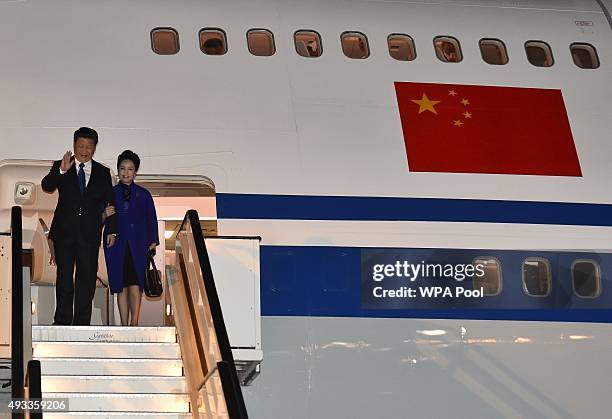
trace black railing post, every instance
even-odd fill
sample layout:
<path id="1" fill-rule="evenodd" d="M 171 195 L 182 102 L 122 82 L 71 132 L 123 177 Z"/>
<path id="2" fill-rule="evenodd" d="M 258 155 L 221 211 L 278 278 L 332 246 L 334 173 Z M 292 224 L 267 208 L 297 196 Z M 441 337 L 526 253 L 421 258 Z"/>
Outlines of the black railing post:
<path id="1" fill-rule="evenodd" d="M 32 360 L 28 362 L 27 373 L 28 397 L 30 400 L 35 399 L 42 400 L 41 379 L 41 365 L 39 360 Z M 40 412 L 30 412 L 30 419 L 42 419 L 44 413 Z"/>
<path id="2" fill-rule="evenodd" d="M 22 216 L 21 207 L 13 206 L 11 212 L 11 257 L 12 287 L 11 292 L 12 296 L 11 303 L 11 371 L 12 399 L 24 398 L 23 332 L 23 280 L 22 257 Z M 13 413 L 13 418 L 23 417 L 23 414 L 17 413 Z"/>
<path id="3" fill-rule="evenodd" d="M 229 417 L 231 419 L 248 419 L 245 407 L 241 395 L 242 395 L 240 387 L 236 387 L 237 382 L 234 378 L 236 375 L 235 371 L 232 371 L 231 365 L 225 361 L 219 361 L 217 365 L 222 386 Z"/>

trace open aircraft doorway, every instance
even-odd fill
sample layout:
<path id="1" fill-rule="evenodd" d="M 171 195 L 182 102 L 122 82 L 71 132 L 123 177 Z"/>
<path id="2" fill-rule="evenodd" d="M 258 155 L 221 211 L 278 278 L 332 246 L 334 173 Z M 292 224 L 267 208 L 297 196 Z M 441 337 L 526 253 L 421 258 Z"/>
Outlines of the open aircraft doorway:
<path id="1" fill-rule="evenodd" d="M 58 192 L 50 194 L 43 191 L 40 183 L 51 167 L 53 161 L 47 160 L 8 159 L 0 161 L 0 231 L 9 231 L 11 207 L 15 205 L 21 205 L 23 214 L 23 236 L 26 264 L 31 267 L 33 313 L 32 324 L 37 325 L 52 325 L 55 303 L 55 291 L 56 267 L 51 261 L 51 247 L 47 237 L 57 202 Z M 155 260 L 158 267 L 164 273 L 165 265 L 165 242 L 162 237 L 166 222 L 182 220 L 187 210 L 196 209 L 205 223 L 205 228 L 216 235 L 215 187 L 212 181 L 204 176 L 161 175 L 138 174 L 137 183 L 151 191 L 157 209 L 160 246 Z M 100 248 L 98 260 L 98 280 L 94 298 L 91 325 L 120 325 L 116 301 L 110 293 L 103 249 Z M 161 298 L 153 299 L 144 296 L 141 311 L 141 326 L 158 326 L 164 324 L 164 307 Z M 111 167 L 114 183 L 116 178 Z"/>

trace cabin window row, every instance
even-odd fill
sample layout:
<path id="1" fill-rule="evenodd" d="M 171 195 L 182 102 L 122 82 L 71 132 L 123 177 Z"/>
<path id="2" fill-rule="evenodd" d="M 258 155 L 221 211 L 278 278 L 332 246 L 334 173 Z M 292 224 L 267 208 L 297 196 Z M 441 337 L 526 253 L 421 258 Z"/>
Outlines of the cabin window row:
<path id="1" fill-rule="evenodd" d="M 550 262 L 543 258 L 526 258 L 522 265 L 522 288 L 525 294 L 532 297 L 545 297 L 551 294 L 552 288 L 552 272 Z M 601 269 L 597 262 L 587 259 L 580 259 L 573 262 L 571 269 L 572 288 L 575 295 L 581 298 L 597 298 L 601 293 Z M 473 276 L 473 289 L 483 288 L 484 295 L 493 296 L 500 294 L 502 287 L 502 269 L 499 260 L 493 257 L 479 257 L 474 260 L 473 265 L 482 265 L 484 273 L 481 277 Z"/>
<path id="2" fill-rule="evenodd" d="M 228 50 L 226 33 L 221 28 L 205 28 L 199 31 L 199 45 L 202 52 L 207 55 L 224 55 Z M 294 41 L 296 52 L 301 56 L 311 58 L 320 57 L 324 51 L 321 36 L 314 30 L 299 30 L 294 33 Z M 273 32 L 266 29 L 252 29 L 246 32 L 248 50 L 255 56 L 273 56 L 276 50 Z M 151 47 L 154 52 L 161 55 L 177 54 L 180 48 L 178 32 L 172 28 L 157 28 L 151 31 Z M 370 48 L 366 35 L 360 32 L 350 31 L 341 33 L 341 44 L 344 55 L 352 59 L 364 59 L 370 56 Z M 406 34 L 390 34 L 387 38 L 388 52 L 391 57 L 400 61 L 411 61 L 416 59 L 416 50 L 413 38 Z M 448 63 L 457 63 L 463 60 L 461 45 L 458 39 L 450 36 L 439 36 L 434 38 L 433 45 L 436 56 L 440 61 Z M 494 65 L 505 65 L 509 61 L 506 47 L 502 40 L 492 38 L 479 40 L 479 46 L 483 62 Z M 531 40 L 525 43 L 525 50 L 528 61 L 533 65 L 539 67 L 550 67 L 555 63 L 551 47 L 544 41 Z M 576 66 L 586 69 L 594 69 L 600 66 L 598 55 L 594 46 L 586 43 L 571 43 L 570 52 Z"/>

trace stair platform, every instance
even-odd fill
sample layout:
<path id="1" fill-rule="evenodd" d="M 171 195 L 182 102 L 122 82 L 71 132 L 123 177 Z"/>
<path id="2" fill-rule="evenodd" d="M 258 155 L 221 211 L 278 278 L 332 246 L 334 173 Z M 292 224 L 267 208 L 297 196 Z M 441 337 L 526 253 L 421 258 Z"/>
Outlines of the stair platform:
<path id="1" fill-rule="evenodd" d="M 185 413 L 189 412 L 189 398 L 187 395 L 167 394 L 100 394 L 78 393 L 44 393 L 45 398 L 69 399 L 69 410 L 79 412 L 134 412 L 145 413 L 149 412 L 158 413 Z"/>
<path id="2" fill-rule="evenodd" d="M 147 376 L 91 376 L 51 375 L 43 375 L 41 379 L 41 385 L 43 393 L 54 392 L 71 393 L 75 392 L 92 393 L 122 393 L 126 394 L 133 393 L 164 394 L 187 394 L 187 385 L 184 377 L 176 376 L 157 376 L 153 379 Z"/>
<path id="3" fill-rule="evenodd" d="M 33 342 L 142 342 L 173 343 L 177 342 L 176 337 L 176 332 L 174 327 L 140 327 L 118 326 L 32 326 L 32 338 Z"/>
<path id="4" fill-rule="evenodd" d="M 179 343 L 153 342 L 45 342 L 33 342 L 33 357 L 38 358 L 123 358 L 127 359 L 144 358 L 181 359 Z"/>

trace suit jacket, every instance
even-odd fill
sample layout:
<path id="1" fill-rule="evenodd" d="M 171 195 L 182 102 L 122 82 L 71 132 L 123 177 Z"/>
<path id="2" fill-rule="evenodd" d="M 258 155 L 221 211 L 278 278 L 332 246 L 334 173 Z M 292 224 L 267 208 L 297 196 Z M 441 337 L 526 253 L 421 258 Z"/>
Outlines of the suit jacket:
<path id="1" fill-rule="evenodd" d="M 59 197 L 49 234 L 49 238 L 58 243 L 78 240 L 92 245 L 99 246 L 101 237 L 102 225 L 102 213 L 107 204 L 114 205 L 114 196 L 110 172 L 108 168 L 97 162 L 92 160 L 91 174 L 85 192 L 81 194 L 78 182 L 76 163 L 64 174 L 60 174 L 61 159 L 54 162 L 50 171 L 42 180 L 41 185 L 43 190 L 50 193 L 59 190 Z M 107 221 L 108 233 L 117 233 L 116 216 L 111 216 Z"/>

